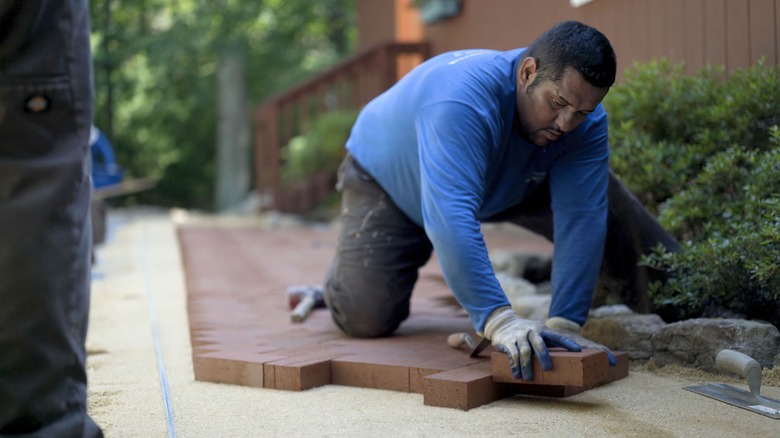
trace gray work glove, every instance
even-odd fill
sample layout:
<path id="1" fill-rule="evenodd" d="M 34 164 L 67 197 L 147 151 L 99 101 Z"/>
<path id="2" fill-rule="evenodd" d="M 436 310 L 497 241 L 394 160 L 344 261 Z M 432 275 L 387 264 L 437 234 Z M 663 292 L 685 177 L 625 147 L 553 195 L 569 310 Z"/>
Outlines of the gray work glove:
<path id="1" fill-rule="evenodd" d="M 580 325 L 566 318 L 556 316 L 548 319 L 545 324 L 547 328 L 556 332 L 575 342 L 583 348 L 598 349 L 605 351 L 608 356 L 608 361 L 610 366 L 615 366 L 617 361 L 613 353 L 605 346 L 585 338 L 580 335 L 581 327 Z"/>
<path id="2" fill-rule="evenodd" d="M 552 369 L 552 362 L 547 349 L 547 345 L 561 347 L 569 351 L 581 352 L 581 347 L 575 342 L 562 334 L 548 329 L 543 323 L 520 318 L 510 307 L 502 307 L 493 311 L 487 320 L 483 336 L 491 340 L 493 346 L 499 351 L 508 354 L 511 370 L 515 378 L 527 380 L 533 380 L 533 368 L 532 357 L 534 353 L 539 359 L 542 369 L 546 371 Z"/>

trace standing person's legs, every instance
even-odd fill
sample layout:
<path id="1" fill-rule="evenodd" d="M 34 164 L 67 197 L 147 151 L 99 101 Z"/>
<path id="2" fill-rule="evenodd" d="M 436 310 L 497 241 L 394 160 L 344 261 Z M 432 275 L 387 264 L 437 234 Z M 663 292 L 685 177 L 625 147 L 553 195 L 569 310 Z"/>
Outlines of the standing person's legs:
<path id="1" fill-rule="evenodd" d="M 89 305 L 91 236 L 89 216 L 91 185 L 89 170 L 88 138 L 92 115 L 91 67 L 87 2 L 83 0 L 64 0 L 53 2 L 0 2 L 0 140 L 0 304 L 0 434 L 46 437 L 85 437 L 102 436 L 101 430 L 86 414 L 86 357 L 85 344 Z"/>
<path id="2" fill-rule="evenodd" d="M 642 256 L 649 253 L 659 242 L 670 251 L 679 251 L 679 245 L 610 170 L 608 193 L 609 200 L 606 243 L 597 288 L 604 290 L 608 295 L 621 297 L 622 302 L 638 312 L 653 312 L 653 305 L 648 293 L 648 286 L 652 281 L 664 279 L 664 273 L 638 265 Z M 491 222 L 504 221 L 514 223 L 553 241 L 553 217 L 550 205 L 549 185 L 546 180 L 522 203 L 503 212 L 490 220 Z"/>
<path id="3" fill-rule="evenodd" d="M 325 282 L 324 294 L 326 303 L 336 324 L 347 334 L 354 337 L 376 337 L 389 335 L 408 317 L 411 294 L 418 277 L 418 270 L 431 258 L 432 246 L 423 229 L 411 221 L 404 213 L 400 211 L 373 178 L 348 156 L 339 170 L 339 188 L 342 192 L 341 228 L 336 255 Z"/>

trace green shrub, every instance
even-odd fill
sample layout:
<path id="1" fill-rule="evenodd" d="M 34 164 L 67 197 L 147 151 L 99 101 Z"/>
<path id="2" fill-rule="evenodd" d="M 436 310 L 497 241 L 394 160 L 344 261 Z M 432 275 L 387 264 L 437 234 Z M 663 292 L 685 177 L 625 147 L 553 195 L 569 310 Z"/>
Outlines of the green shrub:
<path id="1" fill-rule="evenodd" d="M 674 194 L 680 192 L 696 173 L 696 166 L 691 164 L 699 159 L 699 152 L 696 147 L 674 142 L 674 140 L 655 140 L 649 135 L 635 128 L 632 120 L 621 122 L 617 129 L 613 127 L 610 134 L 613 151 L 611 161 L 612 168 L 622 179 L 627 188 L 632 191 L 647 208 L 654 213 L 658 214 L 664 201 Z"/>
<path id="2" fill-rule="evenodd" d="M 645 65 L 637 64 L 626 73 L 625 81 L 610 92 L 604 102 L 610 114 L 612 152 L 611 163 L 616 173 L 649 209 L 659 215 L 659 222 L 684 244 L 681 253 L 665 253 L 661 247 L 642 261 L 653 268 L 666 270 L 671 274 L 667 282 L 652 284 L 650 292 L 657 306 L 676 319 L 730 311 L 780 324 L 780 163 L 780 67 L 760 64 L 725 76 L 721 70 L 705 69 L 695 76 L 686 76 L 681 66 L 658 60 Z"/>
<path id="3" fill-rule="evenodd" d="M 712 86 L 717 84 L 722 76 L 719 72 L 709 69 L 704 69 L 696 76 L 685 75 L 683 64 L 671 64 L 667 59 L 643 64 L 635 63 L 632 69 L 626 69 L 624 81 L 609 93 L 604 103 L 609 109 L 610 118 L 620 121 L 632 121 L 634 129 L 649 135 L 653 141 L 674 139 L 684 143 L 691 143 L 699 132 L 699 127 L 690 125 L 689 121 L 701 121 L 708 108 L 718 100 L 717 89 Z"/>
<path id="4" fill-rule="evenodd" d="M 677 254 L 667 253 L 660 248 L 644 260 L 652 268 L 668 270 L 672 275 L 666 284 L 654 284 L 651 291 L 658 306 L 676 308 L 680 317 L 691 317 L 713 309 L 723 309 L 780 323 L 780 270 L 777 262 L 780 258 L 780 148 L 766 152 L 748 151 L 732 148 L 712 158 L 694 184 L 670 200 L 660 219 L 661 223 L 674 234 L 689 237 L 682 253 Z"/>
<path id="5" fill-rule="evenodd" d="M 281 149 L 282 163 L 281 175 L 283 184 L 289 184 L 323 172 L 335 173 L 345 154 L 344 146 L 357 116 L 357 112 L 349 111 L 331 111 L 316 119 L 308 130 L 303 135 L 294 137 Z"/>
<path id="6" fill-rule="evenodd" d="M 665 200 L 677 193 L 696 177 L 711 156 L 736 144 L 747 150 L 771 148 L 766 141 L 767 128 L 780 124 L 780 66 L 767 66 L 762 62 L 751 68 L 734 72 L 727 77 L 721 69 L 704 68 L 695 76 L 685 75 L 682 64 L 672 64 L 665 60 L 636 64 L 625 72 L 625 79 L 608 94 L 603 102 L 610 115 L 610 132 L 613 149 L 611 163 L 613 170 L 651 211 L 658 212 Z"/>

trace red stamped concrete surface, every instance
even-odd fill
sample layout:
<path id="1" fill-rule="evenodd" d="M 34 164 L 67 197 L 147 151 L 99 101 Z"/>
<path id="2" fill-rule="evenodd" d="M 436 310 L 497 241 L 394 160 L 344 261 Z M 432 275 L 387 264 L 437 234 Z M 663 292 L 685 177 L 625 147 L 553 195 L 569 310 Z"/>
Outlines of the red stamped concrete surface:
<path id="1" fill-rule="evenodd" d="M 621 372 L 604 370 L 600 360 L 589 353 L 577 354 L 566 353 L 553 359 L 556 366 L 555 377 L 539 372 L 533 382 L 513 382 L 510 374 L 498 372 L 500 365 L 489 349 L 478 358 L 469 358 L 466 350 L 453 349 L 446 344 L 447 335 L 465 331 L 476 338 L 466 313 L 453 303 L 452 296 L 443 279 L 435 257 L 423 268 L 412 297 L 411 314 L 394 336 L 378 339 L 351 339 L 342 334 L 333 323 L 326 309 L 316 309 L 302 324 L 291 323 L 286 289 L 292 285 L 321 283 L 328 268 L 336 245 L 337 233 L 333 228 L 283 228 L 194 226 L 178 228 L 187 288 L 190 329 L 195 380 L 298 391 L 333 384 L 423 393 L 425 404 L 463 409 L 469 409 L 515 393 L 567 396 L 627 375 L 627 358 L 621 355 Z M 484 233 L 489 249 L 510 248 L 544 252 L 552 249 L 546 242 L 501 230 Z M 583 384 L 583 373 L 599 377 Z"/>

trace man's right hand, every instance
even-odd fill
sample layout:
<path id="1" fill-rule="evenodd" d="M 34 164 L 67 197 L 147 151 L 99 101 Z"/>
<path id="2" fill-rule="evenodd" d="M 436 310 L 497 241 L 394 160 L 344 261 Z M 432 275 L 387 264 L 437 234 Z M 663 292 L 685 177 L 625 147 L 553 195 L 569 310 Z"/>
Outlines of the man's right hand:
<path id="1" fill-rule="evenodd" d="M 503 307 L 495 310 L 488 318 L 483 335 L 490 340 L 495 349 L 508 355 L 511 369 L 515 378 L 527 380 L 533 380 L 533 365 L 532 358 L 534 353 L 539 359 L 542 369 L 546 371 L 552 369 L 552 362 L 546 345 L 561 347 L 569 351 L 580 352 L 582 347 L 572 340 L 561 334 L 548 329 L 543 323 L 520 318 L 510 307 Z"/>

